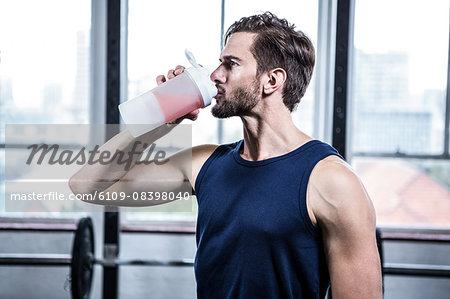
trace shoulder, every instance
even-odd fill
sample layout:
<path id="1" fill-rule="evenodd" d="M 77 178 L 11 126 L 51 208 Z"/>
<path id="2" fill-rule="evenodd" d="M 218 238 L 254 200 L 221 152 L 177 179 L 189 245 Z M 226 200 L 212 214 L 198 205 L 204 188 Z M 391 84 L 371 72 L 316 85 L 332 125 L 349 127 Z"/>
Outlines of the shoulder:
<path id="1" fill-rule="evenodd" d="M 204 163 L 212 154 L 219 146 L 214 144 L 206 144 L 202 145 L 199 145 L 192 148 L 192 155 L 193 163 L 203 165 Z"/>
<path id="2" fill-rule="evenodd" d="M 193 147 L 192 150 L 192 185 L 195 190 L 196 181 L 201 169 L 205 163 L 212 154 L 216 151 L 219 146 L 214 144 L 204 144 L 206 145 L 201 145 Z"/>
<path id="3" fill-rule="evenodd" d="M 195 188 L 197 178 L 202 168 L 211 156 L 214 155 L 215 158 L 218 157 L 229 154 L 234 150 L 241 144 L 242 140 L 232 143 L 219 145 L 211 144 L 200 145 L 192 148 L 192 184 Z"/>
<path id="4" fill-rule="evenodd" d="M 184 174 L 190 180 L 192 185 L 194 183 L 199 171 L 205 162 L 218 147 L 217 145 L 209 144 L 205 144 L 182 150 L 173 155 L 169 157 L 170 162 L 169 164 L 174 167 L 181 170 Z"/>
<path id="5" fill-rule="evenodd" d="M 202 165 L 211 155 L 218 147 L 218 145 L 210 144 L 205 144 L 203 145 L 195 146 L 191 148 L 185 149 L 177 153 L 170 158 L 173 160 L 181 160 L 185 162 L 189 162 L 189 164 Z"/>
<path id="6" fill-rule="evenodd" d="M 242 142 L 242 140 L 231 143 L 223 144 L 219 145 L 213 144 L 207 144 L 196 146 L 192 148 L 192 154 L 193 162 L 200 165 L 203 165 L 213 153 L 217 156 L 225 155 L 230 153 L 234 151 Z"/>
<path id="7" fill-rule="evenodd" d="M 315 187 L 320 191 L 325 193 L 331 191 L 333 192 L 339 190 L 344 188 L 342 187 L 351 187 L 360 184 L 360 180 L 352 168 L 344 160 L 339 157 L 335 155 L 330 155 L 318 162 L 315 166 L 311 174 L 310 180 L 314 187 Z"/>
<path id="8" fill-rule="evenodd" d="M 201 145 L 197 146 L 187 149 L 181 151 L 170 158 L 173 160 L 180 161 L 184 162 L 178 164 L 184 164 L 192 168 L 201 167 L 212 154 L 218 147 L 217 145 L 210 144 Z"/>
<path id="9" fill-rule="evenodd" d="M 314 195 L 310 199 L 311 209 L 315 219 L 318 223 L 322 222 L 329 223 L 339 222 L 346 217 L 350 220 L 363 215 L 370 218 L 374 218 L 374 210 L 370 199 L 359 177 L 350 166 L 338 156 L 333 155 L 327 157 L 316 164 L 312 172 L 310 179 L 310 189 Z"/>

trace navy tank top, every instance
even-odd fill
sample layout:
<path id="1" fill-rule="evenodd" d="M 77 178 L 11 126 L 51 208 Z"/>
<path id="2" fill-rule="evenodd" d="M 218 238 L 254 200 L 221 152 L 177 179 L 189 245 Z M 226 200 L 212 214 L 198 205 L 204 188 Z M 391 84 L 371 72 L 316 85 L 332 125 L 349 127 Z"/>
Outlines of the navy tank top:
<path id="1" fill-rule="evenodd" d="M 195 259 L 195 271 L 198 298 L 309 298 L 324 298 L 329 284 L 329 277 L 320 232 L 312 223 L 308 215 L 306 204 L 306 196 L 308 181 L 312 170 L 319 161 L 330 155 L 339 155 L 336 150 L 329 145 L 317 140 L 313 140 L 286 154 L 260 161 L 249 161 L 242 158 L 238 152 L 243 144 L 243 140 L 235 143 L 219 146 L 203 165 L 198 175 L 195 186 L 198 205 L 197 233 L 196 238 L 198 248 Z"/>

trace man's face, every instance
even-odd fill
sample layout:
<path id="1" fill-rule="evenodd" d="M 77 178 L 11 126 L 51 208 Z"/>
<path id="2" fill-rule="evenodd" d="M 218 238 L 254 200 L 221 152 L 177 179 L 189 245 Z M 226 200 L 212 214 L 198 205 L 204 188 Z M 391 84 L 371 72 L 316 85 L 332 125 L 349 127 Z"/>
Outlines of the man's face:
<path id="1" fill-rule="evenodd" d="M 250 50 L 255 34 L 249 33 L 240 32 L 232 34 L 221 54 L 219 67 L 211 74 L 211 78 L 215 83 L 218 89 L 218 93 L 216 97 L 217 104 L 211 108 L 212 114 L 216 117 L 221 118 L 225 118 L 233 116 L 239 116 L 248 115 L 258 102 L 261 97 L 261 85 L 260 81 L 257 77 L 257 63 Z"/>

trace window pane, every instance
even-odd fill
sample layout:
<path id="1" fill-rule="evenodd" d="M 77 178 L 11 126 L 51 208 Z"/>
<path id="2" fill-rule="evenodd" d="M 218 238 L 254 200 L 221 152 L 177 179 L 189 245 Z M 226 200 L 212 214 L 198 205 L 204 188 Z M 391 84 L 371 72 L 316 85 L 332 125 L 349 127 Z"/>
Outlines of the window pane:
<path id="1" fill-rule="evenodd" d="M 368 155 L 380 153 L 387 154 L 403 154 L 442 155 L 444 150 L 445 105 L 447 75 L 449 32 L 449 0 L 425 1 L 379 1 L 357 0 L 355 8 L 352 90 L 351 132 L 352 144 L 351 148 L 352 164 L 360 175 L 374 203 L 377 213 L 377 221 L 379 225 L 426 227 L 450 227 L 450 162 L 443 159 L 374 158 L 357 156 L 359 152 Z"/>
<path id="2" fill-rule="evenodd" d="M 5 0 L 0 2 L 0 144 L 5 144 L 5 124 L 74 124 L 87 123 L 89 119 L 89 99 L 90 57 L 91 0 L 73 0 L 69 1 L 47 0 L 38 1 L 28 0 L 17 1 L 13 0 Z M 1 213 L 3 208 L 5 181 L 4 166 L 5 153 L 3 148 L 0 152 L 0 195 Z M 8 217 L 21 216 L 21 213 L 6 213 Z M 56 216 L 51 214 L 41 213 L 39 217 Z M 70 214 L 63 214 L 57 216 L 70 217 Z M 59 139 L 54 142 L 67 142 Z M 70 144 L 70 136 L 63 136 L 68 138 Z"/>
<path id="3" fill-rule="evenodd" d="M 449 0 L 423 1 L 409 1 L 405 0 L 391 1 L 385 0 L 379 1 L 357 0 L 355 9 L 353 77 L 353 137 L 352 144 L 354 152 L 381 152 L 415 154 L 443 154 L 443 148 L 449 31 Z"/>
<path id="4" fill-rule="evenodd" d="M 387 159 L 363 158 L 353 158 L 354 168 L 360 176 L 375 205 L 378 225 L 426 227 L 450 228 L 450 161 L 438 160 Z"/>
<path id="5" fill-rule="evenodd" d="M 128 97 L 133 98 L 146 91 L 156 87 L 156 77 L 161 74 L 166 75 L 168 70 L 174 68 L 178 65 L 190 66 L 184 55 L 184 50 L 189 49 L 195 56 L 199 63 L 213 71 L 218 64 L 220 49 L 220 0 L 213 0 L 185 1 L 181 0 L 162 2 L 157 5 L 150 1 L 142 0 L 129 0 L 128 23 Z M 186 212 L 186 207 L 179 209 L 176 202 L 152 207 L 145 212 L 138 210 L 134 212 L 124 212 L 124 221 L 139 220 L 151 220 L 194 221 L 196 217 L 196 202 L 195 198 L 192 202 L 192 212 Z M 193 125 L 192 144 L 217 143 L 217 121 L 210 113 L 210 107 L 201 110 L 199 117 L 195 122 L 184 121 Z"/>
<path id="6" fill-rule="evenodd" d="M 11 123 L 87 123 L 89 118 L 89 65 L 91 4 L 89 0 L 78 1 L 74 0 L 70 1 L 47 0 L 39 1 L 18 1 L 10 0 L 1 2 L 0 11 L 0 124 Z M 3 130 L 0 142 L 4 142 Z"/>
<path id="7" fill-rule="evenodd" d="M 192 1 L 185 1 L 181 0 L 162 2 L 155 6 L 152 1 L 140 0 L 129 0 L 128 27 L 128 95 L 130 99 L 156 86 L 155 76 L 162 74 L 166 75 L 168 70 L 179 65 L 190 66 L 184 55 L 184 50 L 189 49 L 195 56 L 198 62 L 212 71 L 217 66 L 220 49 L 220 8 L 221 2 L 217 0 L 211 1 L 206 0 Z M 193 122 L 193 144 L 217 143 L 217 122 L 209 111 L 211 106 L 201 111 L 197 121 Z"/>
<path id="8" fill-rule="evenodd" d="M 281 18 L 285 18 L 291 23 L 296 24 L 296 29 L 304 32 L 310 38 L 317 49 L 318 1 L 298 0 L 292 0 L 270 1 L 266 0 L 250 1 L 227 0 L 225 12 L 225 31 L 234 22 L 243 17 L 269 11 Z M 295 124 L 303 131 L 308 134 L 313 135 L 314 84 L 316 71 L 314 74 L 306 93 L 298 107 L 292 116 Z M 232 142 L 242 138 L 242 124 L 239 118 L 235 117 L 233 118 L 224 120 L 224 142 Z"/>
<path id="9" fill-rule="evenodd" d="M 0 213 L 4 212 L 5 198 L 4 193 L 5 195 L 5 151 L 4 149 L 0 149 Z"/>

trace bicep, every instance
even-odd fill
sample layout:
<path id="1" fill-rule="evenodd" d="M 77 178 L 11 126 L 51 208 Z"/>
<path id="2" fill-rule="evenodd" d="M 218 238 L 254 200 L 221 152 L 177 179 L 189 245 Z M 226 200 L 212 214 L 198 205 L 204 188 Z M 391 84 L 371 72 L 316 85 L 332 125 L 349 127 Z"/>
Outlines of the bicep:
<path id="1" fill-rule="evenodd" d="M 342 227 L 338 228 L 330 227 L 324 227 L 323 232 L 324 244 L 331 282 L 333 298 L 379 298 L 381 287 L 381 270 L 375 236 L 375 228 L 366 220 L 357 221 L 350 218 L 341 222 Z"/>
<path id="2" fill-rule="evenodd" d="M 343 166 L 339 166 L 334 169 L 323 171 L 325 176 L 318 180 L 318 185 L 320 196 L 316 209 L 315 215 L 323 235 L 324 245 L 332 286 L 333 298 L 381 298 L 381 270 L 376 241 L 375 231 L 376 227 L 375 213 L 371 201 L 358 177 Z"/>
<path id="3" fill-rule="evenodd" d="M 153 200 L 155 194 L 159 195 L 164 194 L 168 195 L 168 198 L 179 198 L 178 194 L 191 191 L 190 175 L 191 177 L 190 165 L 192 157 L 191 153 L 191 149 L 186 149 L 175 154 L 163 160 L 141 163 L 137 164 L 132 168 L 119 180 L 110 187 L 104 191 L 121 195 L 120 198 L 125 198 L 124 200 L 111 203 L 126 206 L 142 206 L 160 204 L 167 202 L 160 200 L 159 201 Z M 139 200 L 134 199 L 139 198 Z"/>
<path id="4" fill-rule="evenodd" d="M 185 192 L 191 192 L 198 174 L 204 163 L 207 159 L 217 147 L 216 145 L 203 145 L 183 150 L 158 163 L 153 162 L 149 164 L 141 163 L 134 166 L 127 174 L 105 191 L 125 194 L 127 199 L 133 198 L 134 195 L 149 192 L 171 193 L 175 199 L 180 197 L 180 193 L 184 196 Z M 166 202 L 128 200 L 128 203 L 124 202 L 119 202 L 120 205 L 130 205 L 134 206 L 141 205 L 154 205 Z"/>

